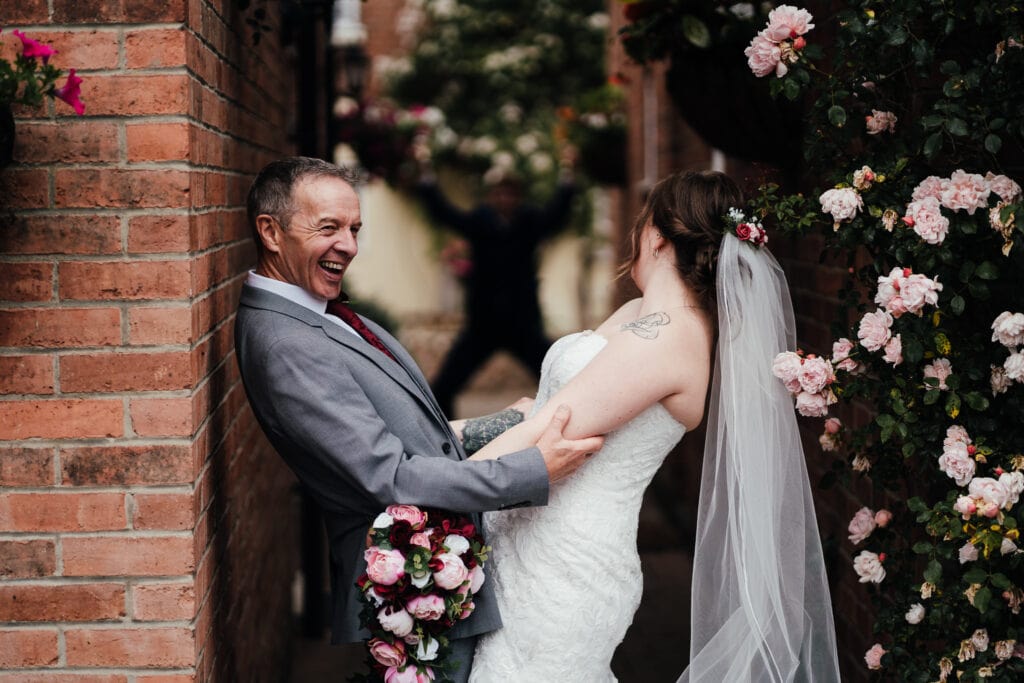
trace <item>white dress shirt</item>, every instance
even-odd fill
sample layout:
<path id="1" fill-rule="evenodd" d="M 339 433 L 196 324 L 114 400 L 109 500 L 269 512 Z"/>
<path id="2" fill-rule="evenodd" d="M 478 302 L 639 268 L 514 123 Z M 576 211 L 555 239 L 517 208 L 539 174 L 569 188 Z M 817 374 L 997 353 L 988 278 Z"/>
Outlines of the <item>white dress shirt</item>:
<path id="1" fill-rule="evenodd" d="M 245 283 L 256 288 L 271 292 L 301 306 L 313 311 L 348 331 L 365 342 L 362 336 L 347 323 L 338 317 L 326 312 L 328 301 L 315 296 L 301 287 L 279 280 L 260 275 L 250 269 Z"/>

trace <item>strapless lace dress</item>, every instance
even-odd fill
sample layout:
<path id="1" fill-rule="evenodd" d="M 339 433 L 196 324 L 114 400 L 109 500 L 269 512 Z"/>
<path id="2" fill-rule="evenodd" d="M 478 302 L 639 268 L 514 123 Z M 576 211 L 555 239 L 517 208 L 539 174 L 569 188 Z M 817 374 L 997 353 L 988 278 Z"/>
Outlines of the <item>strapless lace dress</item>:
<path id="1" fill-rule="evenodd" d="M 488 564 L 488 581 L 493 581 L 504 627 L 482 637 L 478 643 L 470 679 L 471 683 L 595 683 L 615 681 L 610 665 L 615 649 L 623 639 L 642 598 L 642 572 L 636 544 L 639 511 L 645 490 L 663 461 L 686 429 L 657 403 L 607 437 L 603 449 L 573 475 L 552 486 L 548 506 L 486 513 L 483 521 L 493 553 Z M 586 365 L 608 342 L 603 336 L 587 331 L 560 338 L 548 351 L 543 364 L 536 404 L 539 408 Z"/>

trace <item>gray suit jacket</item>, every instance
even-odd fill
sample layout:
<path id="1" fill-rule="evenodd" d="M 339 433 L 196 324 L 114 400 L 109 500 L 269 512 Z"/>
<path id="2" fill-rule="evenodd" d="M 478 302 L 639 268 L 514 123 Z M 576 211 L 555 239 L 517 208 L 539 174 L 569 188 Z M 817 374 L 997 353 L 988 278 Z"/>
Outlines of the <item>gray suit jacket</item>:
<path id="1" fill-rule="evenodd" d="M 363 319 L 391 350 L 398 362 L 331 321 L 278 295 L 246 285 L 243 289 L 235 327 L 236 352 L 243 382 L 252 408 L 267 437 L 317 503 L 325 517 L 331 560 L 331 578 L 334 604 L 332 642 L 353 642 L 367 636 L 357 620 L 361 605 L 354 582 L 365 570 L 365 536 L 370 523 L 390 503 L 416 504 L 472 513 L 494 509 L 547 504 L 548 472 L 536 447 L 488 461 L 469 461 L 413 359 L 392 336 L 370 320 Z M 451 635 L 457 638 L 489 631 L 501 625 L 489 582 L 485 582 L 472 616 L 456 626 Z"/>

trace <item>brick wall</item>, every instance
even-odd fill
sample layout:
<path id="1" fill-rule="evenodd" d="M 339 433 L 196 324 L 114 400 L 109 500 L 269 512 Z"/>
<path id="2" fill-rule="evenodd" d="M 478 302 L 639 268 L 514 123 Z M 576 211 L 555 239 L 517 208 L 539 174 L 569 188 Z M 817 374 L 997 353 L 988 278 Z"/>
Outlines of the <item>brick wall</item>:
<path id="1" fill-rule="evenodd" d="M 292 107 L 291 68 L 274 33 L 253 48 L 248 30 L 227 0 L 0 0 L 6 55 L 13 50 L 10 28 L 19 28 L 60 50 L 53 63 L 82 75 L 86 115 L 78 119 L 63 103 L 18 111 L 16 163 L 0 173 L 0 543 L 0 682 L 183 683 L 187 681 L 275 680 L 286 663 L 290 621 L 289 587 L 298 556 L 291 476 L 263 440 L 245 400 L 232 350 L 232 323 L 240 284 L 254 257 L 244 219 L 244 194 L 255 169 L 290 148 L 285 135 Z"/>

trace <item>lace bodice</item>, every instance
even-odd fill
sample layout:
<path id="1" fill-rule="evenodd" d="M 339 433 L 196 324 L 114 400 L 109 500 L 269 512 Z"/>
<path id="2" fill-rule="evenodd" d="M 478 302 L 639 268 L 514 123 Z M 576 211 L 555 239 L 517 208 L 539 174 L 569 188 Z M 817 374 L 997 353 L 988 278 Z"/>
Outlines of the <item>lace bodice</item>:
<path id="1" fill-rule="evenodd" d="M 494 584 L 505 627 L 480 639 L 470 681 L 477 683 L 500 683 L 529 680 L 534 681 L 587 682 L 614 681 L 609 664 L 639 605 L 643 585 L 635 540 L 642 495 L 667 454 L 686 431 L 660 404 L 655 404 L 606 437 L 604 448 L 572 476 L 552 486 L 548 506 L 485 514 L 488 544 L 494 548 L 488 572 Z M 538 410 L 602 350 L 608 340 L 589 331 L 567 335 L 554 343 L 545 357 L 536 403 Z"/>

